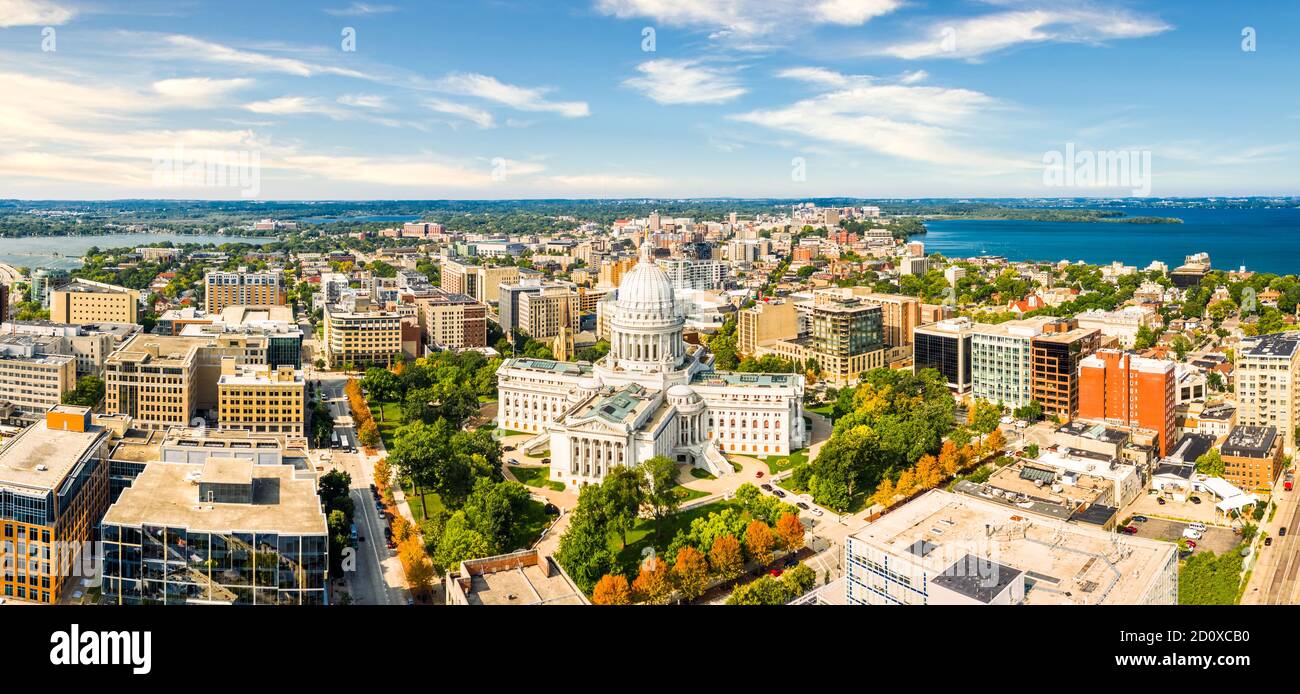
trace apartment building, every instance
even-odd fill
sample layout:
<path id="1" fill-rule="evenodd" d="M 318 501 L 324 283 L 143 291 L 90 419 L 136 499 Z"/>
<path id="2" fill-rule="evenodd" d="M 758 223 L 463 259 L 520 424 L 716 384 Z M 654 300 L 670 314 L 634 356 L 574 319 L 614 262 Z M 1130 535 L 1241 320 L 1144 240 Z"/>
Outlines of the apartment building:
<path id="1" fill-rule="evenodd" d="M 415 300 L 419 310 L 419 324 L 426 344 L 432 347 L 459 349 L 487 346 L 487 329 L 486 306 L 463 294 L 450 294 L 438 289 L 433 296 Z"/>
<path id="2" fill-rule="evenodd" d="M 760 345 L 766 345 L 778 340 L 795 340 L 798 336 L 798 317 L 794 302 L 787 300 L 767 300 L 758 302 L 754 306 L 737 312 L 737 348 L 741 355 L 751 355 L 756 353 Z"/>
<path id="3" fill-rule="evenodd" d="M 1175 410 L 1175 362 L 1140 357 L 1114 349 L 1101 349 L 1079 362 L 1079 396 L 1078 417 L 1130 428 L 1144 429 L 1156 434 L 1158 455 L 1167 456 L 1177 441 Z"/>
<path id="4" fill-rule="evenodd" d="M 199 349 L 210 342 L 206 339 L 140 335 L 123 345 L 121 349 L 110 356 L 105 366 L 106 412 L 133 417 L 135 427 L 147 430 L 189 425 L 197 404 Z"/>
<path id="5" fill-rule="evenodd" d="M 103 515 L 103 597 L 111 604 L 198 604 L 328 605 L 328 528 L 313 478 L 299 475 L 289 465 L 257 465 L 245 458 L 211 456 L 202 465 L 159 461 L 151 462 Z"/>
<path id="6" fill-rule="evenodd" d="M 403 352 L 402 337 L 402 315 L 394 311 L 385 311 L 373 306 L 365 297 L 345 297 L 341 303 L 326 306 L 324 310 L 324 333 L 323 337 L 324 359 L 330 369 L 352 364 L 360 369 L 370 365 L 389 365 Z"/>
<path id="7" fill-rule="evenodd" d="M 1271 491 L 1283 469 L 1283 438 L 1273 426 L 1234 426 L 1219 450 L 1224 464 L 1224 479 L 1243 490 Z"/>
<path id="8" fill-rule="evenodd" d="M 972 329 L 971 352 L 972 393 L 977 398 L 1015 409 L 1031 402 L 1033 373 L 1032 342 L 1053 319 L 1045 317 L 1009 321 L 995 325 L 975 324 Z"/>
<path id="9" fill-rule="evenodd" d="M 545 339 L 552 338 L 559 334 L 561 328 L 576 329 L 580 308 L 578 294 L 566 285 L 550 285 L 541 287 L 539 292 L 520 294 L 518 301 L 518 329 L 536 339 Z"/>
<path id="10" fill-rule="evenodd" d="M 1240 425 L 1261 427 L 1270 425 L 1283 433 L 1283 451 L 1290 456 L 1295 452 L 1294 440 L 1290 434 L 1300 422 L 1296 414 L 1300 401 L 1297 391 L 1300 386 L 1300 335 L 1293 333 L 1279 333 L 1244 339 L 1239 348 L 1234 376 L 1238 407 L 1237 418 Z"/>
<path id="11" fill-rule="evenodd" d="M 915 373 L 928 368 L 937 370 L 946 380 L 950 389 L 959 394 L 970 392 L 972 381 L 972 340 L 974 325 L 969 319 L 962 317 L 921 325 L 913 330 L 913 368 Z"/>
<path id="12" fill-rule="evenodd" d="M 1079 390 L 1078 367 L 1081 360 L 1098 349 L 1100 345 L 1101 335 L 1099 330 L 1077 327 L 1077 322 L 1070 320 L 1061 320 L 1045 325 L 1043 333 L 1031 339 L 1031 399 L 1040 403 L 1046 416 L 1057 416 L 1063 419 L 1071 419 L 1078 411 Z"/>
<path id="13" fill-rule="evenodd" d="M 222 372 L 218 382 L 218 427 L 222 430 L 232 429 L 259 433 L 304 436 L 306 382 L 302 372 L 290 366 L 240 365 L 235 357 L 225 357 L 222 361 Z"/>
<path id="14" fill-rule="evenodd" d="M 500 302 L 500 288 L 502 284 L 516 284 L 519 280 L 519 268 L 512 266 L 483 266 L 468 264 L 444 257 L 441 263 L 440 288 L 448 293 L 467 295 L 479 303 L 495 305 Z"/>
<path id="15" fill-rule="evenodd" d="M 23 429 L 0 450 L 0 530 L 4 536 L 0 546 L 0 591 L 5 599 L 50 604 L 57 603 L 66 587 L 78 585 L 78 578 L 93 575 L 94 565 L 90 550 L 97 524 L 108 505 L 109 490 L 107 456 L 110 434 L 104 427 L 92 425 L 90 408 L 59 405 L 45 413 L 44 421 Z"/>
<path id="16" fill-rule="evenodd" d="M 132 289 L 81 279 L 77 279 L 49 291 L 50 301 L 50 319 L 52 323 L 73 324 L 98 323 L 138 323 L 140 293 Z"/>
<path id="17" fill-rule="evenodd" d="M 6 345 L 0 348 L 0 400 L 8 401 L 24 414 L 41 415 L 60 404 L 62 393 L 70 391 L 76 387 L 77 373 L 77 360 L 74 356 L 54 354 L 42 355 L 16 353 Z"/>
<path id="18" fill-rule="evenodd" d="M 234 272 L 209 272 L 205 274 L 205 307 L 208 315 L 216 315 L 229 306 L 278 306 L 286 304 L 286 296 L 281 283 L 281 275 L 276 272 L 251 272 L 241 269 Z"/>
<path id="19" fill-rule="evenodd" d="M 712 260 L 678 259 L 663 259 L 655 262 L 667 273 L 670 282 L 676 290 L 692 290 L 709 291 L 721 289 L 723 281 L 726 275 L 726 265 L 720 261 Z"/>
<path id="20" fill-rule="evenodd" d="M 1097 329 L 1105 336 L 1116 338 L 1123 349 L 1133 349 L 1137 333 L 1142 327 L 1155 328 L 1160 324 L 1161 318 L 1154 308 L 1139 306 L 1127 306 L 1113 311 L 1105 311 L 1101 309 L 1094 309 L 1078 313 L 1075 317 L 1080 328 Z"/>
<path id="21" fill-rule="evenodd" d="M 827 295 L 819 298 L 811 310 L 809 336 L 790 340 L 778 340 L 767 345 L 759 345 L 754 352 L 759 356 L 770 353 L 792 361 L 807 363 L 814 362 L 826 380 L 837 387 L 856 384 L 862 372 L 885 366 L 881 307 L 858 298 Z"/>
<path id="22" fill-rule="evenodd" d="M 117 346 L 141 332 L 142 328 L 139 324 L 106 323 L 70 325 L 43 321 L 12 321 L 0 325 L 0 333 L 15 336 L 23 335 L 56 337 L 61 338 L 62 344 L 59 349 L 45 353 L 52 354 L 66 354 L 74 356 L 77 362 L 77 376 L 93 375 L 101 376 L 107 359 Z"/>
<path id="23" fill-rule="evenodd" d="M 1030 514 L 974 496 L 933 489 L 847 537 L 845 548 L 845 603 L 855 605 L 1178 605 L 1178 564 L 1175 544 L 1118 534 L 1090 526 Z"/>

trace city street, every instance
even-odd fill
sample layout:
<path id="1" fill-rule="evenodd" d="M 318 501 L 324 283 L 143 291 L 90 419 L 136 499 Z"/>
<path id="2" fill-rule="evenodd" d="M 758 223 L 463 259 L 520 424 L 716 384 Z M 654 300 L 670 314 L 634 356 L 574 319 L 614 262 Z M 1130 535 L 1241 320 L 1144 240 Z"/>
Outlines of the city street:
<path id="1" fill-rule="evenodd" d="M 1300 497 L 1294 492 L 1279 492 L 1273 497 L 1278 506 L 1271 522 L 1261 523 L 1260 531 L 1273 539 L 1271 546 L 1266 546 L 1261 542 L 1255 545 L 1259 557 L 1241 600 L 1241 604 L 1295 604 L 1300 602 L 1299 582 L 1300 572 L 1300 546 L 1292 533 L 1300 526 Z M 1287 528 L 1287 536 L 1279 536 L 1282 526 Z"/>

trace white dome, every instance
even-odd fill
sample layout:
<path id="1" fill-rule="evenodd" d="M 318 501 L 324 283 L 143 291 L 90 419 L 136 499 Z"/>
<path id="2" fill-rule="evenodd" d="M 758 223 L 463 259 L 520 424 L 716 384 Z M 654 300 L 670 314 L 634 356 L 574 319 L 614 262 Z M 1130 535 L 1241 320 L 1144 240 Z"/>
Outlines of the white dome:
<path id="1" fill-rule="evenodd" d="M 680 398 L 690 398 L 695 396 L 695 391 L 687 385 L 681 384 L 673 385 L 667 390 L 667 394 L 669 397 Z"/>
<path id="2" fill-rule="evenodd" d="M 674 307 L 674 290 L 666 272 L 656 264 L 643 259 L 623 278 L 619 288 L 617 301 L 620 308 L 640 312 L 671 312 Z"/>

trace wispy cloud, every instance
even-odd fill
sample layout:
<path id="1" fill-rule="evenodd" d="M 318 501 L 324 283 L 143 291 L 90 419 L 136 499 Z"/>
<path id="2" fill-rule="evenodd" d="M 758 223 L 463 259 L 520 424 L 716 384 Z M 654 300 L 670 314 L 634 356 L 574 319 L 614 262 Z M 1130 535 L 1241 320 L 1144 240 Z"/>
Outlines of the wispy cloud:
<path id="1" fill-rule="evenodd" d="M 1162 33 L 1173 28 L 1158 18 L 1136 14 L 1126 9 L 1086 7 L 1077 8 L 1041 8 L 1017 9 L 957 20 L 932 22 L 921 38 L 862 50 L 864 54 L 884 55 L 906 59 L 949 58 L 970 59 L 1023 44 L 1054 42 L 1079 43 L 1101 43 L 1109 40 L 1142 38 Z"/>
<path id="2" fill-rule="evenodd" d="M 382 110 L 389 107 L 388 99 L 385 96 L 372 94 L 345 94 L 337 98 L 338 103 L 347 106 L 376 110 Z"/>
<path id="3" fill-rule="evenodd" d="M 521 111 L 554 112 L 568 118 L 586 117 L 590 115 L 588 104 L 580 101 L 559 102 L 547 100 L 545 96 L 551 89 L 543 87 L 523 87 L 504 83 L 491 76 L 475 73 L 462 73 L 448 74 L 436 82 L 435 88 L 450 93 L 478 98 L 498 103 Z"/>
<path id="4" fill-rule="evenodd" d="M 439 99 L 428 99 L 425 103 L 428 108 L 436 112 L 466 120 L 481 128 L 486 129 L 494 126 L 494 117 L 490 112 L 467 105 Z"/>
<path id="5" fill-rule="evenodd" d="M 391 5 L 379 5 L 361 2 L 354 2 L 347 6 L 340 8 L 326 8 L 324 11 L 328 14 L 335 16 L 367 16 L 391 13 L 397 11 L 398 7 Z"/>
<path id="6" fill-rule="evenodd" d="M 695 60 L 657 59 L 644 62 L 636 67 L 641 76 L 625 79 L 623 85 L 636 89 L 660 104 L 717 104 L 731 101 L 745 94 L 747 90 L 736 80 L 732 70 L 704 65 Z"/>
<path id="7" fill-rule="evenodd" d="M 279 56 L 257 51 L 241 49 L 185 35 L 167 35 L 162 38 L 162 46 L 152 50 L 158 57 L 232 66 L 253 70 L 280 73 L 304 77 L 327 74 L 364 79 L 374 79 L 367 74 L 348 68 L 317 64 L 291 57 Z"/>
<path id="8" fill-rule="evenodd" d="M 0 28 L 24 26 L 42 26 L 63 24 L 76 17 L 76 10 L 63 4 L 48 0 L 0 0 Z"/>
<path id="9" fill-rule="evenodd" d="M 860 25 L 875 17 L 890 13 L 902 5 L 902 0 L 596 0 L 597 11 L 623 19 L 646 18 L 668 25 L 694 27 L 746 37 L 753 37 L 809 24 Z"/>
<path id="10" fill-rule="evenodd" d="M 249 87 L 255 82 L 251 79 L 243 78 L 219 79 L 203 77 L 199 78 L 177 78 L 155 81 L 152 86 L 155 92 L 165 98 L 189 102 L 193 105 L 210 105 L 218 102 L 233 91 Z"/>

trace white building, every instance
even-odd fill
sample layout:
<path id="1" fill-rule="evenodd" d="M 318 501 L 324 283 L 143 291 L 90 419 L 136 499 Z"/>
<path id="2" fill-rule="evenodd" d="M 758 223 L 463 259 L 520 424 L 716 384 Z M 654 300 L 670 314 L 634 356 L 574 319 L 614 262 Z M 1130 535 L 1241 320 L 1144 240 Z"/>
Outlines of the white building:
<path id="1" fill-rule="evenodd" d="M 1101 309 L 1093 309 L 1077 314 L 1076 318 L 1080 328 L 1097 329 L 1105 336 L 1116 337 L 1124 349 L 1131 349 L 1135 342 L 1137 333 L 1142 326 L 1154 327 L 1160 320 L 1159 314 L 1153 308 L 1138 306 L 1127 306 L 1114 311 L 1105 311 Z"/>
<path id="2" fill-rule="evenodd" d="M 1234 375 L 1238 409 L 1237 418 L 1238 425 L 1275 427 L 1279 432 L 1293 432 L 1298 421 L 1296 409 L 1300 402 L 1300 393 L 1296 392 L 1300 384 L 1300 337 L 1293 333 L 1278 333 L 1244 339 L 1239 349 Z M 1284 437 L 1284 452 L 1289 455 L 1295 451 L 1292 435 Z"/>
<path id="3" fill-rule="evenodd" d="M 612 346 L 608 355 L 595 365 L 528 359 L 507 359 L 498 370 L 500 412 L 497 421 L 501 428 L 538 434 L 522 447 L 526 450 L 551 450 L 551 479 L 578 486 L 601 481 L 614 465 L 634 465 L 658 454 L 705 469 L 717 476 L 733 473 L 720 451 L 750 455 L 785 455 L 808 444 L 802 409 L 803 377 L 796 374 L 723 373 L 713 370 L 713 357 L 703 346 L 686 344 L 681 337 L 685 321 L 668 275 L 652 259 L 650 246 L 642 245 L 641 260 L 623 279 L 616 300 L 602 304 Z"/>
<path id="4" fill-rule="evenodd" d="M 1052 320 L 1049 316 L 1010 321 L 994 325 L 976 324 L 972 330 L 971 355 L 971 372 L 973 396 L 1014 409 L 1028 404 L 1032 398 L 1032 339 L 1042 333 L 1044 324 Z"/>

